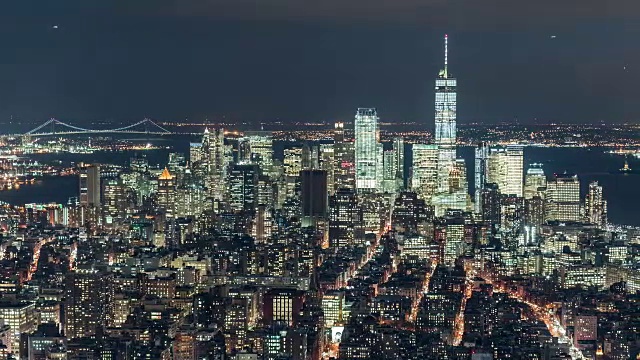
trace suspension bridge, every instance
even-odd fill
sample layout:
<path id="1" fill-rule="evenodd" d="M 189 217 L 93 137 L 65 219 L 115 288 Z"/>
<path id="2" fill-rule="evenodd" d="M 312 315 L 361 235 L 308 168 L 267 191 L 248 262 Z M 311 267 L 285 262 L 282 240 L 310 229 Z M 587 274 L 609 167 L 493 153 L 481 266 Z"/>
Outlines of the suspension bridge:
<path id="1" fill-rule="evenodd" d="M 53 118 L 46 122 L 27 132 L 19 135 L 24 136 L 36 137 L 41 136 L 57 136 L 81 134 L 138 134 L 161 135 L 169 135 L 173 133 L 147 118 L 130 125 L 111 129 L 90 129 L 72 125 Z"/>

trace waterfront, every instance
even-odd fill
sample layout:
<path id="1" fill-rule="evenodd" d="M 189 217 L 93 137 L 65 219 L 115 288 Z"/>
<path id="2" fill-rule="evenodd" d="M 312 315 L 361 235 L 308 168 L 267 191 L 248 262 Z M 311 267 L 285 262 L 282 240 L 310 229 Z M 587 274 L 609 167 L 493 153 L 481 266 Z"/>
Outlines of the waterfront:
<path id="1" fill-rule="evenodd" d="M 604 194 L 608 202 L 609 221 L 618 224 L 640 226 L 640 217 L 636 216 L 634 209 L 635 204 L 640 201 L 639 174 L 620 174 L 616 171 L 624 165 L 624 157 L 607 153 L 605 148 L 593 148 L 527 147 L 524 153 L 524 164 L 543 163 L 546 175 L 550 177 L 555 173 L 577 173 L 581 181 L 582 197 L 586 192 L 589 182 L 598 181 L 604 188 Z M 163 145 L 169 145 L 171 149 L 143 151 L 103 152 L 96 152 L 92 154 L 52 154 L 32 155 L 34 159 L 45 162 L 60 161 L 66 164 L 73 162 L 91 162 L 127 165 L 131 156 L 144 154 L 152 166 L 164 166 L 167 160 L 169 151 L 181 152 L 188 156 L 189 141 L 196 141 L 198 137 L 184 136 L 174 136 L 169 141 L 165 138 L 161 140 Z M 66 203 L 69 197 L 77 196 L 78 188 L 78 178 L 73 177 L 50 177 L 39 180 L 32 185 L 25 185 L 16 190 L 0 191 L 0 200 L 13 204 L 54 202 Z M 473 193 L 474 151 L 473 147 L 461 147 L 457 153 L 466 160 L 468 180 L 471 194 Z M 274 143 L 275 156 L 281 159 L 283 150 L 288 144 L 283 142 Z M 640 159 L 629 157 L 629 165 L 635 169 L 640 169 Z M 410 145 L 407 145 L 406 167 L 411 163 Z M 157 142 L 151 138 L 150 142 Z"/>

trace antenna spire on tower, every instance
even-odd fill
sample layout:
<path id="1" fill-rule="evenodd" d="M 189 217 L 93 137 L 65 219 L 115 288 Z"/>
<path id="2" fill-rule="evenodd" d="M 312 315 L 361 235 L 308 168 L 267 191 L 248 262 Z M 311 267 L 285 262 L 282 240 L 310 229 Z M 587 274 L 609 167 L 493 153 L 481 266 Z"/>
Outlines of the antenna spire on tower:
<path id="1" fill-rule="evenodd" d="M 448 78 L 448 36 L 449 35 L 445 34 L 444 39 L 444 78 Z"/>

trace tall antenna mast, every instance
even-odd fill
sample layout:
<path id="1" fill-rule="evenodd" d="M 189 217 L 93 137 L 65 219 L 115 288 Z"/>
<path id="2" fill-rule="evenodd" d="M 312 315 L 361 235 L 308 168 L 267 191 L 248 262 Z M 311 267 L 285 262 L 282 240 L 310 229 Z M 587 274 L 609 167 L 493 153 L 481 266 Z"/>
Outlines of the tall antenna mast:
<path id="1" fill-rule="evenodd" d="M 444 39 L 444 48 L 445 50 L 444 55 L 444 78 L 448 78 L 448 36 L 449 35 L 445 34 Z"/>

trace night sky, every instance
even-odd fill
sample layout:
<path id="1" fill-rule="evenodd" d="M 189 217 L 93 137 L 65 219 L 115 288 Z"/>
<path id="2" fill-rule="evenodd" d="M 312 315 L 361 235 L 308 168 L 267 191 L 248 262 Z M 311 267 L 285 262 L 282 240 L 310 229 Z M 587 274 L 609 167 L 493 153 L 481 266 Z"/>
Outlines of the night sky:
<path id="1" fill-rule="evenodd" d="M 450 34 L 450 72 L 459 79 L 458 118 L 460 123 L 519 121 L 523 123 L 577 122 L 640 122 L 640 0 L 451 0 L 198 0 L 36 0 L 7 0 L 0 2 L 0 123 L 12 118 L 35 123 L 53 117 L 77 123 L 99 120 L 136 121 L 146 116 L 162 120 L 190 120 L 266 122 L 276 119 L 284 121 L 329 121 L 351 119 L 357 107 L 376 107 L 383 121 L 417 121 L 428 127 L 433 123 L 433 81 L 442 63 L 442 35 Z"/>

